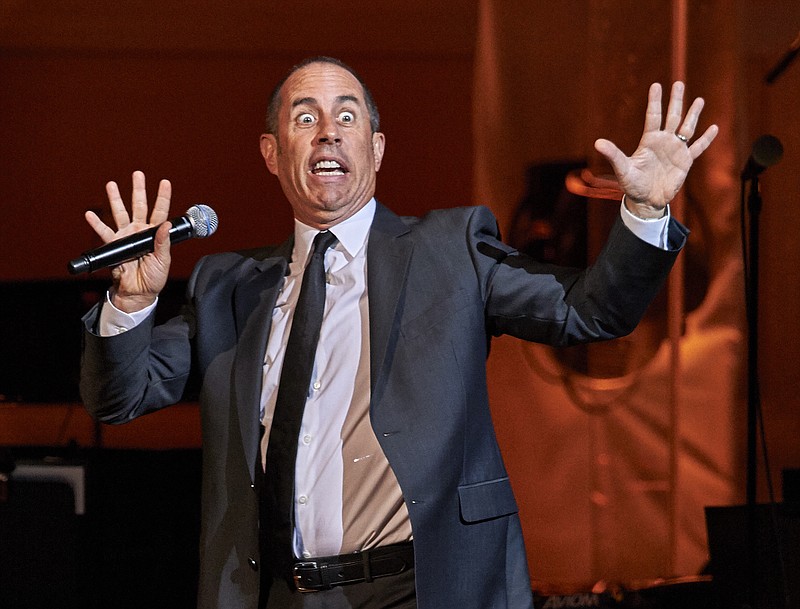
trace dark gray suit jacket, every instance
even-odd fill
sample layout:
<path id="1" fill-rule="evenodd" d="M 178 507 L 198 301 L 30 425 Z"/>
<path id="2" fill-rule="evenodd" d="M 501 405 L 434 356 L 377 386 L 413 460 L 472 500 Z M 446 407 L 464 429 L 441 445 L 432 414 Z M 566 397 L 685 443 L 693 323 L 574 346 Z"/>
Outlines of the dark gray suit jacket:
<path id="1" fill-rule="evenodd" d="M 640 241 L 618 220 L 602 254 L 587 271 L 575 271 L 538 264 L 499 242 L 495 218 L 483 207 L 436 211 L 422 218 L 400 218 L 379 204 L 368 242 L 372 426 L 399 481 L 410 515 L 415 543 L 416 579 L 419 609 L 519 609 L 533 606 L 517 507 L 496 441 L 488 405 L 485 366 L 490 336 L 504 333 L 556 346 L 610 338 L 631 332 L 662 284 L 688 232 L 674 220 L 669 227 L 670 247 L 666 252 Z M 273 306 L 285 276 L 293 241 L 253 252 L 212 255 L 201 260 L 190 279 L 185 314 L 157 328 L 150 319 L 122 335 L 101 339 L 92 330 L 97 311 L 87 314 L 81 389 L 87 408 L 103 422 L 121 423 L 180 400 L 192 366 L 200 372 L 204 453 L 199 607 L 206 608 L 256 608 L 258 593 L 258 501 L 252 485 L 259 452 L 259 405 L 262 368 Z"/>

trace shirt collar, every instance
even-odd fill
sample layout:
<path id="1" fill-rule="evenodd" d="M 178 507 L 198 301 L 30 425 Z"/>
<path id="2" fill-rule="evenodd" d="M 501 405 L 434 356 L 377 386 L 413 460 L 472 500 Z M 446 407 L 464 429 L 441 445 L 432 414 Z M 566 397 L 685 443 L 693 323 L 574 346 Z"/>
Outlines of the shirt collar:
<path id="1" fill-rule="evenodd" d="M 343 248 L 350 257 L 355 257 L 365 244 L 370 230 L 376 209 L 376 201 L 373 197 L 367 204 L 347 219 L 329 229 L 338 238 L 338 244 L 334 247 L 338 249 Z M 299 262 L 304 267 L 314 238 L 320 231 L 295 219 L 295 241 L 293 253 L 293 261 Z"/>

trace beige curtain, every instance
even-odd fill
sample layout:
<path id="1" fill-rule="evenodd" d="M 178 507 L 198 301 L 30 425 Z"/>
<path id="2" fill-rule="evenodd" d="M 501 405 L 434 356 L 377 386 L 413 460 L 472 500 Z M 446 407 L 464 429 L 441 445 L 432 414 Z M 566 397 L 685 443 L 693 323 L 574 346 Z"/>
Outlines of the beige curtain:
<path id="1" fill-rule="evenodd" d="M 722 131 L 711 150 L 697 164 L 674 211 L 694 232 L 673 280 L 637 330 L 625 339 L 568 352 L 505 338 L 494 340 L 489 363 L 490 387 L 498 432 L 520 505 L 533 579 L 548 584 L 588 584 L 602 579 L 622 582 L 699 573 L 708 559 L 703 507 L 737 502 L 741 487 L 742 381 L 744 345 L 734 125 L 737 113 L 736 55 L 730 40 L 735 36 L 735 16 L 723 0 L 694 1 L 682 22 L 667 1 L 570 0 L 557 3 L 532 3 L 526 0 L 480 0 L 474 95 L 475 177 L 476 199 L 493 207 L 505 234 L 518 233 L 518 206 L 525 196 L 527 167 L 561 161 L 585 162 L 595 177 L 609 171 L 593 151 L 595 137 L 608 137 L 630 154 L 641 132 L 647 88 L 655 80 L 668 86 L 683 52 L 689 96 L 705 96 L 708 105 L 701 127 L 717 122 Z M 565 216 L 585 219 L 585 238 L 589 259 L 601 244 L 619 203 L 596 197 L 590 188 L 585 203 L 572 203 Z M 690 41 L 674 53 L 675 39 Z"/>

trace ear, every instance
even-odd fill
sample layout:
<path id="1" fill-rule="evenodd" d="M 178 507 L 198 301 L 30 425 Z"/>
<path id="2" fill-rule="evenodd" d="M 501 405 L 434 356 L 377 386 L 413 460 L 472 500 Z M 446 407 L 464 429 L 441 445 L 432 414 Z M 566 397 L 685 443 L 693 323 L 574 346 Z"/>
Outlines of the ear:
<path id="1" fill-rule="evenodd" d="M 385 137 L 383 133 L 379 132 L 372 133 L 373 152 L 375 165 L 375 172 L 379 171 L 384 153 L 385 147 Z"/>
<path id="2" fill-rule="evenodd" d="M 278 155 L 278 143 L 276 137 L 271 134 L 266 133 L 261 135 L 260 142 L 260 150 L 268 169 L 272 174 L 277 175 L 278 169 L 277 157 Z"/>

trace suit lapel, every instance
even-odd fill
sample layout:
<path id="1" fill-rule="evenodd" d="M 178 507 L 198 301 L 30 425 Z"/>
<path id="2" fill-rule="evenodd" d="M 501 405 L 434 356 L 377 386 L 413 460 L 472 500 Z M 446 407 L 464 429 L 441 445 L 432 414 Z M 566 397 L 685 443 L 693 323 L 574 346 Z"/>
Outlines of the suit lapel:
<path id="1" fill-rule="evenodd" d="M 398 216 L 378 203 L 369 238 L 367 257 L 370 341 L 371 384 L 372 404 L 377 403 L 380 397 L 386 372 L 387 357 L 391 352 L 390 341 L 403 295 L 413 243 L 408 235 L 409 229 Z"/>
<path id="2" fill-rule="evenodd" d="M 259 418 L 264 359 L 271 326 L 272 313 L 287 270 L 293 243 L 293 237 L 276 249 L 270 257 L 256 263 L 238 283 L 234 290 L 234 304 L 236 331 L 239 338 L 234 363 L 234 383 L 232 389 L 245 453 L 251 475 L 255 473 L 260 435 Z"/>

